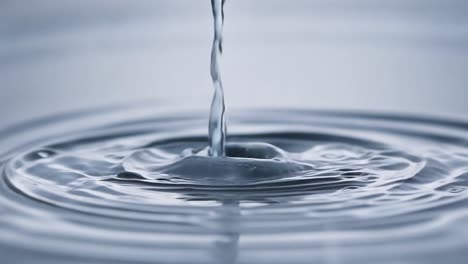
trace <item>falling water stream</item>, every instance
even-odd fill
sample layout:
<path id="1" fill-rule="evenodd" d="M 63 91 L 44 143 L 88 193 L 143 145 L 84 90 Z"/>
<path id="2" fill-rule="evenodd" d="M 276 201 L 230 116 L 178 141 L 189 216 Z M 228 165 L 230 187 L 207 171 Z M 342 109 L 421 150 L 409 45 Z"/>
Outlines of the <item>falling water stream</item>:
<path id="1" fill-rule="evenodd" d="M 224 5 L 226 0 L 211 0 L 214 23 L 214 37 L 211 56 L 211 65 L 210 70 L 215 90 L 215 91 L 212 103 L 209 123 L 210 155 L 215 156 L 224 156 L 225 152 L 226 125 L 225 116 L 225 111 L 224 94 L 221 76 L 220 61 L 222 52 L 223 38 L 224 10 Z"/>

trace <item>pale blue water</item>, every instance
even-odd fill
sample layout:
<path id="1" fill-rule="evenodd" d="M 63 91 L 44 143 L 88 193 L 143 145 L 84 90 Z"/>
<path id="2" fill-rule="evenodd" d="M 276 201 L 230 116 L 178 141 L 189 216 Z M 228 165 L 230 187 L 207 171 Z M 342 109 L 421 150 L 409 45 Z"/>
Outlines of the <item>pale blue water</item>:
<path id="1" fill-rule="evenodd" d="M 123 107 L 117 111 L 102 111 L 98 110 L 41 120 L 2 132 L 2 160 L 0 212 L 0 250 L 6 263 L 55 263 L 286 263 L 399 263 L 456 263 L 466 257 L 468 213 L 468 135 L 466 123 L 398 116 L 304 111 L 260 111 L 253 117 L 250 111 L 231 113 L 231 129 L 225 157 L 211 157 L 207 154 L 206 115 L 195 112 L 183 114 L 153 109 Z"/>
<path id="2" fill-rule="evenodd" d="M 229 133 L 224 157 L 210 157 L 207 123 L 212 83 L 208 69 L 213 24 L 210 5 L 188 1 L 117 1 L 113 3 L 52 1 L 26 7 L 15 2 L 2 3 L 0 19 L 0 147 L 0 253 L 4 263 L 462 263 L 466 259 L 468 144 L 466 126 L 467 38 L 466 4 L 462 1 L 395 1 L 378 3 L 360 0 L 342 2 L 304 1 L 231 1 L 226 4 L 225 42 L 223 57 L 223 80 L 228 84 Z M 346 109 L 341 111 L 297 110 L 310 108 Z M 358 113 L 347 109 L 365 109 Z"/>

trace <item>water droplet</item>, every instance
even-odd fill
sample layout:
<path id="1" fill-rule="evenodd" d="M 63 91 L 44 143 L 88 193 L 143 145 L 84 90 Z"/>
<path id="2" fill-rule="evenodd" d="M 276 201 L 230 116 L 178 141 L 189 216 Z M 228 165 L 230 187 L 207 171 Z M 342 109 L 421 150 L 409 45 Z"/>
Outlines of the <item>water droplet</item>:
<path id="1" fill-rule="evenodd" d="M 54 156 L 58 154 L 55 151 L 46 149 L 42 149 L 42 150 L 35 151 L 27 154 L 24 158 L 28 161 L 33 161 L 37 160 L 46 159 Z"/>

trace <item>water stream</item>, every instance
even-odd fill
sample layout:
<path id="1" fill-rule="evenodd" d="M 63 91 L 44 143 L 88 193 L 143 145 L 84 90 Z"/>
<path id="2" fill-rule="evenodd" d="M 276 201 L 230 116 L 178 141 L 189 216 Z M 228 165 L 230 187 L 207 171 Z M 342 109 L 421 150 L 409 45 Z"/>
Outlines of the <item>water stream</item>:
<path id="1" fill-rule="evenodd" d="M 220 63 L 222 51 L 223 41 L 224 8 L 225 0 L 211 0 L 214 23 L 214 36 L 211 57 L 211 65 L 210 70 L 215 90 L 211 108 L 209 123 L 209 131 L 210 147 L 209 152 L 211 156 L 224 156 L 225 152 L 226 125 L 225 114 L 225 107 L 223 86 L 221 78 L 221 68 Z"/>

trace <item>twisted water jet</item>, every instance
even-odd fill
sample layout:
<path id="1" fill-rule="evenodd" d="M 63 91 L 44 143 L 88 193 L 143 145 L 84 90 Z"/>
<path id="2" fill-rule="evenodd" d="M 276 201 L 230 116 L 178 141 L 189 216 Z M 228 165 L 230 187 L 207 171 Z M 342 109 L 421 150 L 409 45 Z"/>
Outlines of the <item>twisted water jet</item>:
<path id="1" fill-rule="evenodd" d="M 226 126 L 225 115 L 225 107 L 223 86 L 221 78 L 220 66 L 220 62 L 222 51 L 223 38 L 224 8 L 225 0 L 211 0 L 214 23 L 214 36 L 211 55 L 211 65 L 210 70 L 215 90 L 211 106 L 209 122 L 209 156 L 224 156 L 225 152 Z"/>

